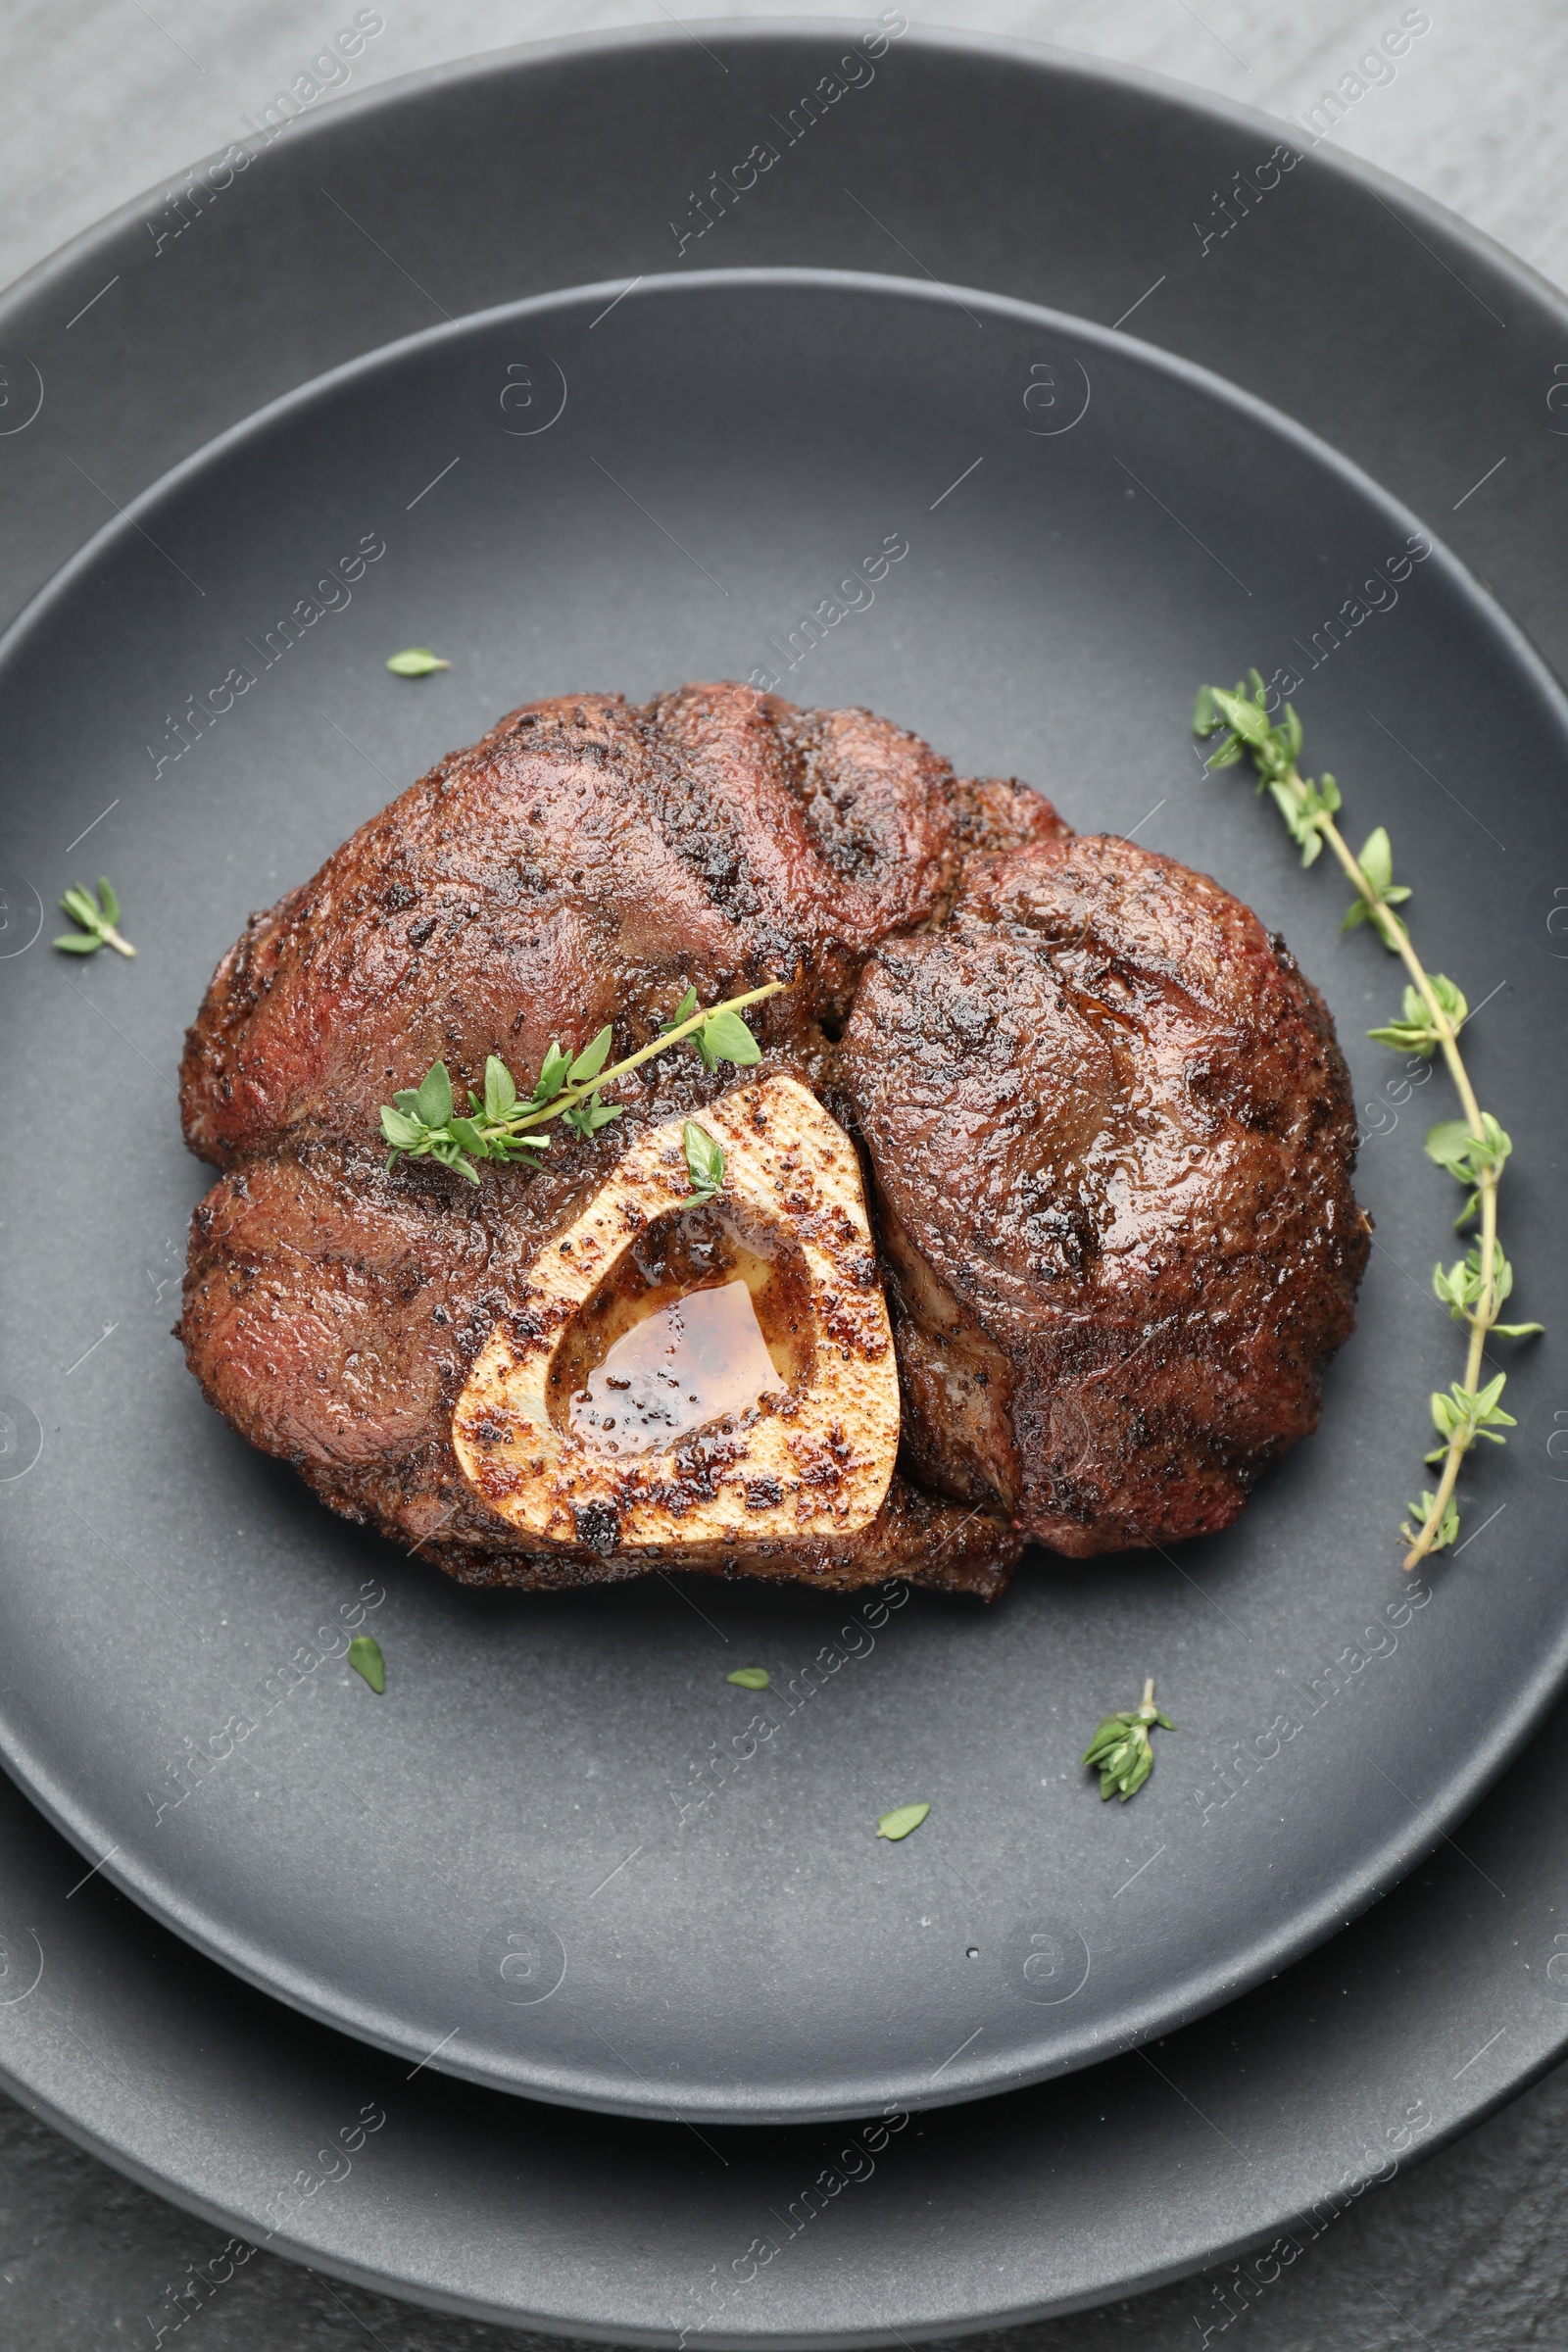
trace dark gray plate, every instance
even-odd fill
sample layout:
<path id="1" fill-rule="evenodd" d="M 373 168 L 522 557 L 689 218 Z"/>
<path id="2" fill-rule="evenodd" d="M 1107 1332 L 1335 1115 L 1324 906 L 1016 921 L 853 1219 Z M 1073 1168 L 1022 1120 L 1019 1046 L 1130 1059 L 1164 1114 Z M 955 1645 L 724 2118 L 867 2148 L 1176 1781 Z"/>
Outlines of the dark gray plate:
<path id="1" fill-rule="evenodd" d="M 0 2064 L 19 2095 L 112 2162 L 205 2217 L 183 2250 L 239 2341 L 250 2274 L 220 2253 L 226 2233 L 302 2258 L 319 2270 L 484 2320 L 669 2348 L 895 2345 L 1100 2303 L 1209 2263 L 1236 2264 L 1189 2287 L 1195 2344 L 1261 2298 L 1273 2341 L 1287 2341 L 1271 2290 L 1284 2276 L 1333 2260 L 1363 2197 L 1363 2226 L 1381 2232 L 1379 2189 L 1548 2063 L 1568 2028 L 1568 1872 L 1559 1828 L 1568 1792 L 1568 1711 L 1560 1707 L 1528 1752 L 1521 1785 L 1494 1790 L 1450 1846 L 1343 1934 L 1281 1978 L 1169 2038 L 1048 2083 L 930 2115 L 770 2130 L 646 2123 L 552 2108 L 420 2071 L 288 2013 L 188 1949 L 99 1879 L 72 1895 L 83 1866 L 11 1786 L 0 1779 Z M 150 2338 L 190 2283 L 141 2267 Z M 1180 2304 L 1145 2329 L 1141 2340 L 1171 2343 L 1188 2323 Z"/>
<path id="2" fill-rule="evenodd" d="M 929 2116 L 895 2142 L 919 2161 L 886 2164 L 803 2230 L 776 2223 L 847 2143 L 808 2129 L 725 2134 L 721 2164 L 687 2131 L 552 2113 L 399 2067 L 275 2006 L 214 1970 L 106 1888 L 15 1793 L 0 1803 L 5 1907 L 0 2060 L 8 2085 L 78 2138 L 194 2210 L 339 2273 L 481 2317 L 668 2343 L 700 2314 L 713 2342 L 885 2342 L 1095 2303 L 1265 2241 L 1294 2217 L 1306 2254 L 1348 2193 L 1476 2120 L 1564 2050 L 1561 1705 L 1509 1779 L 1434 1860 L 1325 1948 L 1165 2044 L 1006 2099 Z M 1552 389 L 1568 324 L 1561 299 L 1482 239 L 1390 181 L 1328 154 L 1301 167 L 1245 229 L 1200 254 L 1188 222 L 1238 166 L 1268 154 L 1279 126 L 1161 83 L 1030 49 L 923 35 L 890 52 L 871 105 L 856 104 L 718 231 L 727 260 L 886 267 L 887 234 L 844 197 L 846 179 L 931 270 L 1110 320 L 1160 278 L 1136 323 L 1289 406 L 1430 513 L 1451 508 L 1505 449 L 1509 463 L 1447 525 L 1561 667 L 1568 655 L 1568 598 L 1559 558 L 1568 512 Z M 814 84 L 837 46 L 820 27 L 706 27 L 729 73 L 669 29 L 546 49 L 428 76 L 303 124 L 158 251 L 144 225 L 168 211 L 162 191 L 74 244 L 0 304 L 0 347 L 46 387 L 42 412 L 0 445 L 0 544 L 14 604 L 135 489 L 264 400 L 421 321 L 559 285 L 668 267 L 664 201 L 750 118 Z M 1504 938 L 1517 968 L 1565 950 L 1551 868 L 1522 876 Z M 1525 1414 L 1507 1473 L 1543 1491 L 1568 1473 L 1549 1395 Z M 307 2196 L 328 2144 L 376 2097 L 390 2118 L 349 2179 Z M 1506 1516 L 1448 1573 L 1441 1597 L 1516 1573 L 1496 1540 Z M 163 1555 L 127 1552 L 117 1520 L 122 1616 Z M 1229 1839 L 1269 1786 L 1256 1769 L 1209 1828 Z M 1127 2146 L 1160 2155 L 1159 2196 L 1127 2197 Z M 1345 1706 L 1372 1715 L 1388 1702 L 1372 1671 L 1350 1684 Z M 328 207 L 323 182 L 373 230 L 384 260 Z M 782 2234 L 782 2253 L 751 2279 L 760 2233 Z M 1220 2284 L 1255 2300 L 1267 2262 Z M 59 1371 L 38 1400 L 63 1436 Z M 43 915 L 22 892 L 19 939 Z M 1228 1750 L 1203 1740 L 1204 1777 Z"/>
<path id="3" fill-rule="evenodd" d="M 1520 873 L 1548 876 L 1561 847 L 1562 705 L 1516 632 L 1407 513 L 1250 398 L 1126 338 L 993 298 L 857 275 L 722 273 L 567 294 L 427 333 L 305 389 L 200 455 L 100 534 L 34 608 L 0 655 L 14 865 L 49 899 L 86 856 L 113 867 L 142 957 L 79 966 L 38 948 L 7 964 L 14 1101 L 45 1070 L 67 1089 L 5 1138 L 16 1385 L 44 1429 L 42 1459 L 6 1499 L 17 1559 L 0 1600 L 9 1675 L 0 1727 L 9 1767 L 95 1864 L 205 1950 L 312 2014 L 422 2062 L 547 2098 L 630 2112 L 766 2121 L 956 2100 L 1069 2069 L 1198 2014 L 1285 1964 L 1388 1886 L 1474 1796 L 1552 1695 L 1568 1651 L 1551 1496 L 1490 1457 L 1473 1484 L 1473 1524 L 1507 1507 L 1455 1573 L 1411 1594 L 1393 1535 L 1424 1445 L 1425 1396 L 1459 1360 L 1423 1279 L 1455 1203 L 1419 1145 L 1446 1091 L 1361 1041 L 1398 994 L 1381 950 L 1336 937 L 1344 889 L 1296 869 L 1277 823 L 1234 778 L 1204 779 L 1185 726 L 1194 682 L 1255 662 L 1297 674 L 1313 750 L 1345 776 L 1355 825 L 1390 824 L 1423 930 L 1488 1011 L 1474 1033 L 1480 1081 L 1519 1142 L 1507 1231 L 1544 1320 L 1558 1306 L 1542 1171 L 1564 1146 L 1565 1103 L 1545 1078 L 1556 970 L 1510 940 Z M 1332 1378 L 1324 1423 L 1226 1538 L 1173 1558 L 1031 1563 L 989 1614 L 921 1597 L 845 1607 L 786 1592 L 663 1583 L 565 1598 L 475 1597 L 339 1524 L 209 1414 L 168 1335 L 185 1217 L 203 1180 L 179 1146 L 170 1071 L 209 969 L 239 927 L 437 755 L 529 695 L 753 672 L 810 702 L 863 702 L 917 728 L 966 770 L 1030 776 L 1084 829 L 1131 830 L 1219 875 L 1285 931 L 1337 1008 L 1368 1115 L 1363 1189 L 1380 1233 L 1358 1336 Z M 1136 1810 L 1105 1812 L 1076 1761 L 1089 1728 L 1152 1671 L 1179 1730 Z M 1382 566 L 1382 612 L 1314 664 L 1313 631 Z M 367 1592 L 390 1685 L 377 1702 L 340 1654 Z M 455 669 L 424 688 L 388 678 L 383 655 L 408 641 L 437 644 Z M 902 1848 L 874 1839 L 879 1812 L 923 1797 L 932 1820 Z M 1250 1804 L 1229 1808 L 1220 1749 L 1241 1737 L 1258 1779 Z M 772 1670 L 767 1701 L 724 1684 L 739 1662 Z M 1516 1384 L 1527 1415 L 1544 1377 L 1538 1350 Z M 67 850 L 113 799 L 102 846 Z M 80 1147 L 72 1094 L 111 1150 Z"/>

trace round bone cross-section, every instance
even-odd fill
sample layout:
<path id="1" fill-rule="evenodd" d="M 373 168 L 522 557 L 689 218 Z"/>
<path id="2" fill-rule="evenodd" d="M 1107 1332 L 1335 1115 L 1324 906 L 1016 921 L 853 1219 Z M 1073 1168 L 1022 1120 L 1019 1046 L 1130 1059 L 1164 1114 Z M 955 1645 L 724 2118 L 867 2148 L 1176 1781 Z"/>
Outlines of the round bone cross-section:
<path id="1" fill-rule="evenodd" d="M 480 1351 L 453 1412 L 453 1445 L 463 1472 L 485 1504 L 532 1542 L 584 1544 L 602 1552 L 725 1553 L 761 1539 L 804 1547 L 854 1535 L 876 1519 L 892 1484 L 901 1423 L 898 1375 L 855 1152 L 844 1132 L 806 1089 L 785 1075 L 736 1089 L 703 1110 L 699 1123 L 724 1152 L 723 1188 L 712 1201 L 696 1201 L 683 1149 L 683 1121 L 670 1120 L 640 1135 L 582 1211 L 527 1266 L 515 1304 Z M 682 1301 L 695 1328 L 723 1337 L 719 1302 L 737 1295 L 730 1363 L 710 1342 L 707 1367 L 671 1341 L 667 1384 L 668 1441 L 649 1444 L 646 1413 L 633 1434 L 626 1425 L 645 1396 L 631 1371 L 615 1379 L 616 1350 L 658 1315 L 678 1335 Z M 750 1365 L 754 1395 L 726 1394 L 725 1382 Z M 703 1416 L 705 1371 L 721 1409 Z"/>

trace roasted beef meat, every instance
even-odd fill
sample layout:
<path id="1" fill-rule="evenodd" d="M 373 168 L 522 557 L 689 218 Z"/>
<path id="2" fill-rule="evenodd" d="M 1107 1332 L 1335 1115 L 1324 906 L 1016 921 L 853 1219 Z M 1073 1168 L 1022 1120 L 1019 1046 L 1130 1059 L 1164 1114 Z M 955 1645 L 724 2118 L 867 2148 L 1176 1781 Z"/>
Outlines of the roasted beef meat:
<path id="1" fill-rule="evenodd" d="M 884 942 L 867 962 L 839 1057 L 839 1072 L 874 1165 L 880 1234 L 894 1282 L 906 1457 L 914 1474 L 953 1497 L 1006 1510 L 1031 1539 L 1073 1556 L 1168 1543 L 1227 1526 L 1265 1466 L 1317 1425 L 1322 1370 L 1350 1331 L 1369 1232 L 1349 1186 L 1356 1133 L 1348 1076 L 1323 1000 L 1254 914 L 1207 877 L 1118 838 L 1081 837 L 1041 842 L 973 863 L 944 926 Z"/>
<path id="2" fill-rule="evenodd" d="M 804 711 L 745 687 L 690 687 L 642 707 L 588 695 L 524 708 L 415 785 L 246 932 L 220 964 L 186 1042 L 181 1100 L 187 1142 L 221 1174 L 194 1215 L 180 1337 L 208 1398 L 255 1445 L 295 1464 L 322 1498 L 471 1582 L 563 1587 L 682 1566 L 851 1587 L 887 1576 L 990 1596 L 1031 1536 L 1068 1553 L 1167 1541 L 1226 1524 L 1263 1465 L 1314 1425 L 1321 1367 L 1348 1330 L 1366 1234 L 1348 1186 L 1354 1137 L 1345 1074 L 1323 1004 L 1247 910 L 1204 877 L 1118 842 L 1073 838 L 1047 802 L 1015 783 L 959 779 L 923 742 L 862 711 Z M 903 1451 L 877 1515 L 841 1536 L 760 1534 L 693 1544 L 674 1507 L 665 1545 L 624 1545 L 589 1515 L 570 1540 L 519 1534 L 459 1463 L 452 1424 L 491 1340 L 527 1331 L 533 1268 L 653 1132 L 718 1109 L 737 1078 L 675 1051 L 615 1086 L 622 1118 L 589 1142 L 557 1130 L 539 1173 L 484 1165 L 476 1187 L 426 1160 L 385 1167 L 377 1107 L 444 1059 L 461 1097 L 493 1054 L 531 1075 L 555 1037 L 575 1049 L 610 1021 L 617 1058 L 653 1039 L 690 986 L 707 1004 L 777 975 L 790 986 L 749 1016 L 764 1054 L 756 1081 L 794 1080 L 848 1127 L 864 1159 L 875 1243 L 845 1257 L 857 1281 L 885 1284 L 898 1354 Z M 712 1481 L 698 1432 L 679 1463 Z"/>
<path id="3" fill-rule="evenodd" d="M 308 1139 L 375 1140 L 378 1105 L 440 1058 L 467 1079 L 496 1052 L 517 1070 L 536 1070 L 553 1037 L 591 1037 L 612 1020 L 618 1052 L 643 1043 L 691 984 L 705 1004 L 780 975 L 794 983 L 753 1022 L 764 1046 L 812 1071 L 846 1018 L 866 954 L 884 937 L 919 928 L 947 912 L 970 842 L 999 846 L 1056 830 L 1051 808 L 1019 785 L 956 782 L 949 765 L 915 737 L 862 711 L 806 711 L 741 687 L 691 687 L 637 709 L 612 696 L 566 698 L 516 710 L 474 747 L 452 755 L 346 842 L 314 878 L 253 920 L 220 966 L 187 1041 L 181 1079 L 186 1141 L 199 1155 L 226 1168 Z"/>
<path id="4" fill-rule="evenodd" d="M 187 1143 L 224 1172 L 194 1216 L 181 1337 L 206 1396 L 252 1443 L 294 1463 L 327 1503 L 420 1549 L 465 1580 L 542 1586 L 600 1581 L 646 1571 L 647 1558 L 586 1544 L 526 1545 L 465 1480 L 452 1450 L 451 1416 L 468 1370 L 497 1320 L 519 1309 L 527 1265 L 644 1128 L 715 1100 L 735 1073 L 706 1074 L 691 1052 L 656 1060 L 615 1090 L 624 1116 L 590 1144 L 557 1131 L 540 1173 L 485 1167 L 478 1189 L 426 1161 L 384 1169 L 377 1106 L 443 1058 L 459 1088 L 480 1082 L 488 1054 L 532 1073 L 557 1036 L 577 1048 L 612 1021 L 616 1057 L 650 1041 L 691 985 L 706 1004 L 778 974 L 792 985 L 752 1015 L 765 1064 L 821 1093 L 866 955 L 880 940 L 944 918 L 969 850 L 1054 835 L 1054 812 L 1020 785 L 964 782 L 918 739 L 860 710 L 808 712 L 741 687 L 692 687 L 638 709 L 615 697 L 576 696 L 516 710 L 475 747 L 450 757 L 346 843 L 311 881 L 253 921 L 220 966 L 185 1046 L 181 1101 Z M 848 1541 L 683 1556 L 675 1525 L 662 1561 L 852 1586 L 888 1575 L 991 1593 L 1023 1545 L 1006 1516 L 895 1483 L 879 1521 Z"/>

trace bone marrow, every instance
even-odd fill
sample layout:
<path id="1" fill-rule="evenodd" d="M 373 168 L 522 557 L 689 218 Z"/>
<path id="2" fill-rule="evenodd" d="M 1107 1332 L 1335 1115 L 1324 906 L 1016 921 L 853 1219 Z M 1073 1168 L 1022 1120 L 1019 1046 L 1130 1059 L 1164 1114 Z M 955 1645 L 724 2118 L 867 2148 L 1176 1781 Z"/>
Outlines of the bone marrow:
<path id="1" fill-rule="evenodd" d="M 514 1305 L 478 1354 L 453 1412 L 453 1445 L 461 1469 L 481 1501 L 528 1540 L 616 1551 L 725 1553 L 761 1539 L 806 1549 L 858 1535 L 881 1511 L 895 1471 L 900 1420 L 898 1373 L 855 1152 L 844 1132 L 797 1080 L 778 1075 L 719 1098 L 703 1116 L 724 1151 L 723 1194 L 693 1209 L 678 1121 L 643 1133 L 576 1218 L 521 1271 Z"/>

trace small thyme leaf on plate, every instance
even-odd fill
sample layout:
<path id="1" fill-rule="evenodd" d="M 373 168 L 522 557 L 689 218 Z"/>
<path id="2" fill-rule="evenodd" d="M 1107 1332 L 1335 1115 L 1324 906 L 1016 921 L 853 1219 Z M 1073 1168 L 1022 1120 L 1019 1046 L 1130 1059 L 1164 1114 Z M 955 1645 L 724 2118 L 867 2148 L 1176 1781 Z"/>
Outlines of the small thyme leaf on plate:
<path id="1" fill-rule="evenodd" d="M 1447 1393 L 1433 1393 L 1430 1401 L 1433 1422 L 1443 1444 L 1424 1458 L 1429 1466 L 1443 1462 L 1457 1436 L 1464 1449 L 1479 1437 L 1499 1445 L 1507 1443 L 1498 1433 L 1499 1427 L 1516 1427 L 1515 1418 L 1503 1410 L 1498 1402 L 1507 1375 L 1498 1374 L 1477 1393 L 1454 1381 Z"/>
<path id="2" fill-rule="evenodd" d="M 385 665 L 388 670 L 397 675 L 407 677 L 421 677 L 436 671 L 450 669 L 451 662 L 426 648 L 411 648 L 398 653 L 388 659 Z"/>
<path id="3" fill-rule="evenodd" d="M 1480 1248 L 1472 1244 L 1464 1258 L 1446 1270 L 1440 1262 L 1434 1269 L 1433 1284 L 1436 1297 L 1448 1307 L 1452 1320 L 1467 1321 L 1486 1289 Z M 1510 1296 L 1513 1285 L 1512 1265 L 1498 1250 L 1494 1256 L 1493 1272 L 1493 1305 L 1497 1307 Z M 1503 1337 L 1521 1337 L 1541 1335 L 1544 1327 L 1538 1323 L 1507 1324 L 1494 1321 L 1491 1328 Z"/>
<path id="4" fill-rule="evenodd" d="M 135 956 L 136 949 L 122 936 L 118 928 L 121 912 L 119 899 L 108 879 L 101 877 L 96 895 L 75 885 L 68 889 L 59 905 L 79 927 L 78 931 L 56 938 L 52 945 L 67 953 L 83 956 L 95 954 L 101 946 L 108 945 L 126 957 Z"/>
<path id="5" fill-rule="evenodd" d="M 434 1063 L 416 1088 L 400 1089 L 379 1112 L 382 1137 L 391 1148 L 387 1168 L 393 1169 L 401 1156 L 432 1158 L 477 1185 L 476 1161 L 536 1165 L 525 1155 L 549 1149 L 550 1138 L 532 1131 L 558 1118 L 572 1132 L 589 1141 L 622 1115 L 620 1105 L 605 1102 L 600 1089 L 688 1038 L 702 1047 L 705 1036 L 717 1038 L 703 1054 L 710 1069 L 724 1059 L 747 1067 L 760 1060 L 760 1050 L 740 1016 L 741 1008 L 770 998 L 787 984 L 775 979 L 702 1012 L 690 987 L 673 1020 L 662 1024 L 655 1040 L 618 1061 L 609 1064 L 613 1026 L 608 1023 L 575 1054 L 555 1039 L 545 1055 L 537 1078 L 524 1099 L 517 1079 L 497 1054 L 486 1056 L 482 1094 L 466 1085 L 467 1112 L 458 1112 L 451 1077 L 443 1061 Z M 723 1162 L 720 1148 L 697 1128 L 706 1175 L 701 1183 L 687 1153 L 697 1197 L 707 1200 L 722 1184 Z"/>
<path id="6" fill-rule="evenodd" d="M 1281 722 L 1270 724 L 1267 689 L 1256 669 L 1231 693 L 1209 685 L 1200 689 L 1194 712 L 1194 731 L 1204 739 L 1228 728 L 1205 766 L 1218 769 L 1250 757 L 1261 791 L 1267 788 L 1309 865 L 1326 844 L 1357 894 L 1341 929 L 1368 922 L 1388 952 L 1400 957 L 1408 976 L 1400 1017 L 1368 1033 L 1375 1042 L 1425 1060 L 1441 1051 L 1464 1116 L 1437 1123 L 1426 1136 L 1426 1154 L 1468 1189 L 1455 1229 L 1479 1214 L 1480 1237 L 1463 1262 L 1434 1275 L 1435 1295 L 1469 1332 L 1464 1378 L 1430 1401 L 1434 1422 L 1445 1445 L 1427 1460 L 1443 1462 L 1439 1485 L 1409 1510 L 1418 1523 L 1401 1525 L 1405 1570 L 1451 1544 L 1459 1531 L 1454 1490 L 1461 1463 L 1479 1438 L 1504 1444 L 1500 1429 L 1516 1425 L 1498 1402 L 1506 1376 L 1479 1386 L 1489 1337 L 1528 1338 L 1542 1330 L 1537 1324 L 1503 1324 L 1496 1318 L 1513 1280 L 1497 1237 L 1497 1185 L 1512 1143 L 1494 1115 L 1481 1109 L 1458 1041 L 1471 1013 L 1463 991 L 1443 973 L 1429 973 L 1414 949 L 1407 923 L 1394 908 L 1411 898 L 1409 887 L 1396 884 L 1389 832 L 1379 825 L 1355 856 L 1334 820 L 1343 801 L 1332 775 L 1316 783 L 1298 773 L 1302 735 L 1299 718 L 1287 702 Z"/>
<path id="7" fill-rule="evenodd" d="M 1427 1060 L 1443 1041 L 1442 1032 L 1432 1024 L 1419 990 L 1407 984 L 1403 993 L 1402 1019 L 1367 1033 L 1371 1040 Z M 1431 974 L 1431 987 L 1440 1006 L 1455 1036 L 1468 1018 L 1469 1008 L 1463 993 L 1443 974 Z"/>
<path id="8" fill-rule="evenodd" d="M 916 1803 L 896 1808 L 880 1817 L 876 1834 L 877 1838 L 897 1842 L 904 1839 L 926 1819 L 931 1809 L 929 1803 Z"/>
<path id="9" fill-rule="evenodd" d="M 1387 830 L 1380 826 L 1368 837 L 1359 854 L 1358 862 L 1375 893 L 1373 899 L 1358 895 L 1340 925 L 1343 935 L 1366 920 L 1374 905 L 1390 906 L 1406 901 L 1411 897 L 1410 888 L 1393 883 L 1392 848 Z"/>
<path id="10" fill-rule="evenodd" d="M 1493 1179 L 1512 1151 L 1511 1140 L 1491 1113 L 1481 1113 L 1482 1134 L 1475 1135 L 1464 1120 L 1441 1121 L 1429 1129 L 1424 1146 L 1427 1155 L 1462 1183 L 1473 1188 L 1455 1223 L 1456 1230 L 1466 1222 L 1479 1205 L 1483 1170 L 1492 1171 Z M 1497 1275 L 1494 1270 L 1494 1303 Z"/>
<path id="11" fill-rule="evenodd" d="M 1429 1544 L 1429 1548 L 1435 1551 L 1447 1547 L 1457 1536 L 1459 1527 L 1457 1507 L 1451 1494 L 1439 1513 L 1437 1499 L 1431 1491 L 1424 1490 L 1419 1500 L 1408 1504 L 1409 1522 L 1401 1526 L 1400 1532 L 1407 1542 L 1414 1544 L 1423 1530 L 1436 1519 L 1436 1531 Z"/>
<path id="12" fill-rule="evenodd" d="M 359 1636 L 350 1642 L 347 1653 L 348 1662 L 364 1679 L 378 1695 L 385 1692 L 385 1670 L 383 1656 L 378 1644 L 372 1637 Z"/>
<path id="13" fill-rule="evenodd" d="M 724 1176 L 724 1159 L 721 1146 L 695 1121 L 687 1120 L 683 1128 L 683 1149 L 694 1196 L 700 1202 L 713 1198 L 722 1187 Z"/>
<path id="14" fill-rule="evenodd" d="M 1123 1803 L 1137 1793 L 1151 1776 L 1154 1758 L 1150 1733 L 1152 1726 L 1175 1729 L 1168 1718 L 1153 1705 L 1153 1679 L 1147 1680 L 1143 1699 L 1136 1708 L 1107 1715 L 1099 1725 L 1081 1761 L 1086 1767 L 1100 1771 L 1102 1801 L 1116 1793 Z"/>
<path id="15" fill-rule="evenodd" d="M 770 1676 L 768 1670 L 759 1667 L 742 1667 L 725 1676 L 726 1682 L 752 1690 L 760 1690 L 770 1687 Z"/>

